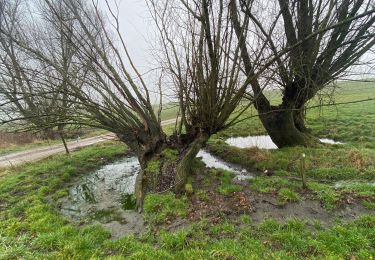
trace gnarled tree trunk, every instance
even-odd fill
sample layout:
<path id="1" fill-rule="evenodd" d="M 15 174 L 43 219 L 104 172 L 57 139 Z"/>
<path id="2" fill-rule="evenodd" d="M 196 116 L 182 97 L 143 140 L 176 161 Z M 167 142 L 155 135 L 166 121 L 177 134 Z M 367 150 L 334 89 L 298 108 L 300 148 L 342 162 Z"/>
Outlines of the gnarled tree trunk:
<path id="1" fill-rule="evenodd" d="M 298 130 L 304 133 L 311 133 L 311 131 L 310 129 L 306 127 L 305 122 L 305 106 L 301 106 L 303 107 L 297 108 L 297 110 L 294 110 L 293 116 L 295 125 Z"/>
<path id="2" fill-rule="evenodd" d="M 194 140 L 187 148 L 180 157 L 180 160 L 177 166 L 176 173 L 175 186 L 175 190 L 178 194 L 185 190 L 184 189 L 187 182 L 188 176 L 191 174 L 193 161 L 201 148 L 205 145 L 209 138 L 209 136 L 205 134 L 202 134 Z"/>
<path id="3" fill-rule="evenodd" d="M 149 152 L 147 157 L 142 155 L 139 159 L 141 163 L 141 170 L 137 177 L 135 187 L 135 194 L 137 202 L 136 207 L 137 211 L 142 211 L 143 207 L 143 203 L 145 196 L 148 192 L 153 192 L 160 193 L 168 191 L 173 191 L 177 193 L 181 193 L 184 192 L 188 178 L 192 171 L 193 162 L 200 149 L 204 146 L 210 135 L 200 134 L 193 139 L 186 139 L 184 143 L 165 142 L 163 146 L 158 151 L 151 154 Z"/>
<path id="4" fill-rule="evenodd" d="M 270 136 L 273 142 L 280 148 L 284 147 L 297 146 L 303 146 L 308 147 L 315 146 L 319 143 L 319 139 L 309 134 L 308 129 L 305 127 L 303 115 L 300 110 L 296 110 L 292 107 L 286 108 L 272 107 L 269 111 L 265 112 L 260 112 L 260 118 L 263 125 Z"/>

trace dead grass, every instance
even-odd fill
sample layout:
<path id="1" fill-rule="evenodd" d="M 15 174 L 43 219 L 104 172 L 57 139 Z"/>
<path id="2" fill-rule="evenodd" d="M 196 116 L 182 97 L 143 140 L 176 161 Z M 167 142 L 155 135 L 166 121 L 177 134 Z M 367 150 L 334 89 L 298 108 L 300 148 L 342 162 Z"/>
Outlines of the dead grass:
<path id="1" fill-rule="evenodd" d="M 0 132 L 0 148 L 8 148 L 16 145 L 27 144 L 33 143 L 39 139 L 39 137 L 33 133 L 8 133 Z"/>
<path id="2" fill-rule="evenodd" d="M 350 151 L 348 156 L 351 163 L 353 167 L 359 170 L 362 170 L 366 168 L 369 164 L 369 158 L 364 154 L 360 151 L 356 149 L 354 149 Z"/>
<path id="3" fill-rule="evenodd" d="M 248 153 L 251 157 L 252 160 L 256 162 L 261 162 L 269 159 L 269 151 L 263 149 L 259 149 L 258 147 L 247 148 Z"/>

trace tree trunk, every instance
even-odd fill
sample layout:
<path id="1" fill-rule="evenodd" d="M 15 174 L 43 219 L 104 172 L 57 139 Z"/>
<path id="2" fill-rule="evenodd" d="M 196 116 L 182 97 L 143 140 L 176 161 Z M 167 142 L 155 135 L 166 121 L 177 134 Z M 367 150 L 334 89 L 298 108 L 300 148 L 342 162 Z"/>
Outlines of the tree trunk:
<path id="1" fill-rule="evenodd" d="M 178 164 L 176 172 L 175 188 L 175 192 L 177 193 L 181 193 L 184 191 L 188 178 L 192 171 L 192 167 L 193 161 L 196 157 L 201 148 L 205 145 L 209 138 L 209 136 L 205 134 L 202 134 L 195 140 L 191 143 L 182 157 Z"/>
<path id="2" fill-rule="evenodd" d="M 173 189 L 175 183 L 176 171 L 178 161 L 177 150 L 176 153 L 176 158 L 171 158 L 166 155 L 168 150 L 173 150 L 166 147 L 159 152 L 152 155 L 149 154 L 148 158 L 143 157 L 139 158 L 141 166 L 141 170 L 138 175 L 136 179 L 135 188 L 135 194 L 137 201 L 136 208 L 140 213 L 143 209 L 143 202 L 146 194 L 150 192 L 156 193 L 160 193 L 168 191 Z"/>
<path id="3" fill-rule="evenodd" d="M 294 111 L 294 120 L 296 128 L 300 131 L 304 133 L 311 133 L 310 129 L 307 128 L 305 124 L 305 107 L 303 106 Z"/>
<path id="4" fill-rule="evenodd" d="M 135 195 L 137 200 L 136 208 L 140 213 L 143 209 L 143 204 L 145 196 L 148 192 L 160 193 L 168 191 L 174 191 L 177 193 L 181 193 L 184 191 L 188 178 L 192 171 L 193 161 L 201 148 L 208 140 L 209 136 L 201 133 L 198 137 L 183 144 L 178 144 L 178 149 L 174 146 L 164 144 L 164 147 L 158 152 L 148 156 L 149 157 L 140 156 L 139 159 L 141 163 L 141 170 L 137 177 L 135 187 Z"/>
<path id="5" fill-rule="evenodd" d="M 70 152 L 67 145 L 65 138 L 62 132 L 59 133 L 59 134 L 65 149 L 66 153 L 66 154 L 70 154 Z"/>
<path id="6" fill-rule="evenodd" d="M 311 146 L 315 146 L 320 142 L 317 138 L 311 135 L 304 129 L 306 129 L 302 116 L 302 122 L 301 119 L 300 114 L 294 112 L 294 110 L 289 108 L 290 109 L 278 109 L 272 110 L 266 113 L 260 113 L 260 118 L 264 126 L 271 138 L 274 143 L 280 148 L 284 147 L 297 146 L 303 146 L 307 147 Z"/>

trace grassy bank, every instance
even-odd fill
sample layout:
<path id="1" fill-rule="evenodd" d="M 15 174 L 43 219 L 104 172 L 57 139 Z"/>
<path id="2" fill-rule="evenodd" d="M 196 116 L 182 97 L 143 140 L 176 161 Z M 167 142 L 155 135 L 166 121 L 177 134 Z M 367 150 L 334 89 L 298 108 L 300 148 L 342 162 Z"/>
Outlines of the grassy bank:
<path id="1" fill-rule="evenodd" d="M 114 241 L 110 239 L 110 234 L 100 226 L 79 227 L 71 224 L 62 218 L 54 207 L 53 201 L 65 194 L 63 183 L 75 176 L 83 174 L 124 154 L 124 148 L 114 143 L 107 143 L 76 151 L 70 158 L 59 154 L 38 164 L 31 164 L 23 168 L 14 169 L 2 174 L 0 185 L 0 259 L 24 258 L 29 259 L 86 259 L 90 258 L 127 259 L 224 259 L 275 258 L 332 257 L 336 258 L 356 256 L 360 259 L 369 259 L 374 254 L 375 234 L 375 216 L 368 215 L 349 223 L 336 223 L 326 230 L 317 222 L 313 224 L 303 220 L 290 219 L 283 223 L 270 219 L 265 219 L 259 224 L 253 223 L 247 212 L 245 203 L 238 206 L 228 218 L 224 211 L 213 217 L 209 214 L 201 218 L 194 215 L 200 202 L 207 200 L 211 202 L 211 196 L 215 196 L 216 200 L 232 200 L 237 189 L 230 182 L 229 173 L 206 169 L 200 164 L 196 165 L 197 177 L 199 172 L 208 171 L 203 175 L 208 176 L 204 184 L 193 183 L 195 195 L 184 196 L 177 199 L 173 194 L 151 195 L 145 201 L 145 216 L 149 223 L 149 231 L 140 237 L 127 237 Z M 185 224 L 177 230 L 170 231 L 168 223 L 183 219 Z M 257 183 L 256 187 L 262 191 L 261 183 Z M 277 187 L 274 182 L 270 187 Z"/>
<path id="2" fill-rule="evenodd" d="M 269 259 L 373 259 L 375 252 L 375 155 L 374 137 L 375 107 L 374 101 L 335 107 L 309 110 L 307 117 L 308 125 L 316 135 L 342 141 L 345 145 L 328 145 L 310 149 L 300 147 L 266 151 L 257 149 L 240 149 L 228 146 L 224 141 L 228 136 L 242 136 L 264 134 L 263 129 L 257 118 L 252 118 L 214 136 L 209 142 L 208 149 L 214 154 L 245 167 L 256 175 L 253 179 L 233 182 L 233 174 L 222 170 L 208 169 L 197 159 L 187 194 L 177 198 L 173 193 L 151 194 L 146 197 L 144 217 L 147 223 L 147 230 L 142 236 L 126 236 L 118 240 L 111 239 L 111 234 L 100 225 L 79 226 L 71 223 L 62 217 L 56 207 L 57 199 L 67 194 L 66 183 L 124 155 L 127 151 L 121 143 L 109 142 L 72 152 L 72 156 L 58 155 L 39 162 L 0 172 L 0 259 L 102 259 Z M 374 95 L 375 90 L 366 85 L 360 90 L 345 85 L 336 100 L 355 100 Z M 301 153 L 306 153 L 305 162 L 308 188 L 303 190 L 300 178 Z"/>

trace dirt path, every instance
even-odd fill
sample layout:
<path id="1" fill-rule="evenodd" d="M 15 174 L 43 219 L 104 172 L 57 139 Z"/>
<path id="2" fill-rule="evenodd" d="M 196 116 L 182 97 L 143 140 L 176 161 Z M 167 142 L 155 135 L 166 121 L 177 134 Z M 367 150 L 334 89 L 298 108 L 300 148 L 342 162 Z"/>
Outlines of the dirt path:
<path id="1" fill-rule="evenodd" d="M 2 156 L 0 156 L 0 168 L 4 168 L 19 165 L 25 163 L 39 160 L 55 154 L 65 152 L 64 146 L 61 143 L 56 145 L 52 145 L 20 152 L 13 153 Z M 69 150 L 72 151 L 79 148 L 88 146 L 109 140 L 113 140 L 116 136 L 113 134 L 105 134 L 107 135 L 102 135 L 94 137 L 88 138 L 83 139 L 78 141 L 72 141 L 67 143 Z M 175 123 L 175 119 L 170 119 L 168 120 L 162 121 L 162 125 L 167 125 Z"/>

